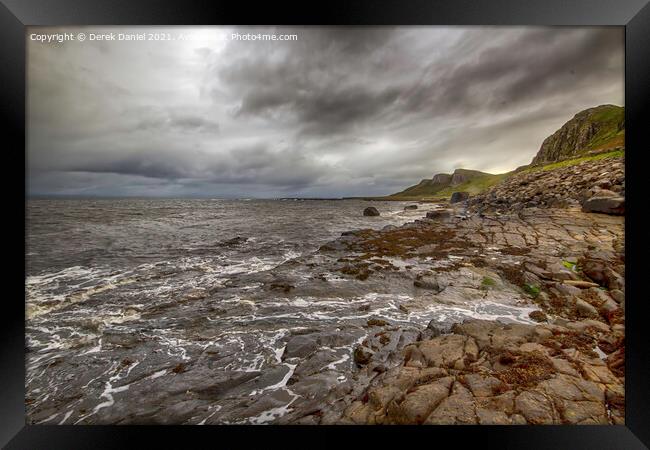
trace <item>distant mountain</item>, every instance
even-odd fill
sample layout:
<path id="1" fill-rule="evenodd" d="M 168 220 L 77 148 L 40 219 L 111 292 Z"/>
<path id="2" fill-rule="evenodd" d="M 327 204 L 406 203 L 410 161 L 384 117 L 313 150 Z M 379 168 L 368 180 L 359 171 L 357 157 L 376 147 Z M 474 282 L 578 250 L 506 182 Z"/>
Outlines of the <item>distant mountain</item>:
<path id="1" fill-rule="evenodd" d="M 462 169 L 457 169 L 451 174 L 442 173 L 434 175 L 432 179 L 424 179 L 419 183 L 393 195 L 390 197 L 418 197 L 435 195 L 449 188 L 457 187 L 476 179 L 480 179 L 488 177 L 493 177 L 494 175 L 487 173 L 474 170 Z"/>
<path id="2" fill-rule="evenodd" d="M 531 164 L 538 165 L 555 162 L 596 150 L 602 150 L 624 146 L 625 124 L 623 107 L 612 105 L 603 105 L 587 109 L 578 113 L 551 136 L 545 139 Z"/>
<path id="3" fill-rule="evenodd" d="M 471 194 L 477 194 L 507 178 L 510 174 L 536 166 L 541 166 L 582 157 L 589 157 L 593 154 L 624 150 L 625 144 L 625 130 L 624 107 L 612 105 L 601 105 L 579 112 L 552 135 L 545 139 L 530 165 L 522 166 L 511 172 L 496 175 L 469 169 L 456 169 L 453 174 L 440 173 L 435 175 L 430 179 L 423 179 L 418 184 L 384 198 L 390 199 L 436 197 L 448 197 L 455 191 L 465 191 Z"/>

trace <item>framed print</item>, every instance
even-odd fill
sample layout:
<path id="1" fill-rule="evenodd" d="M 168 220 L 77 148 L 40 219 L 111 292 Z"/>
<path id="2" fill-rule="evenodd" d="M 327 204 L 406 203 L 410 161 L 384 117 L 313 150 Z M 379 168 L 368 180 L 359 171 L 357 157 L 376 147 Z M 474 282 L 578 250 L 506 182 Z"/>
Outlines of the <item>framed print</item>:
<path id="1" fill-rule="evenodd" d="M 3 445 L 13 448 L 121 448 L 139 439 L 177 448 L 195 438 L 285 440 L 291 435 L 307 443 L 312 434 L 381 443 L 388 432 L 394 438 L 475 440 L 474 444 L 508 448 L 646 448 L 648 348 L 645 344 L 643 174 L 644 127 L 650 77 L 647 65 L 650 9 L 644 1 L 516 2 L 336 2 L 323 5 L 319 16 L 290 4 L 235 8 L 231 3 L 105 2 L 6 2 L 2 9 L 3 119 L 10 141 L 4 154 L 24 164 L 23 301 L 9 295 L 3 343 Z"/>

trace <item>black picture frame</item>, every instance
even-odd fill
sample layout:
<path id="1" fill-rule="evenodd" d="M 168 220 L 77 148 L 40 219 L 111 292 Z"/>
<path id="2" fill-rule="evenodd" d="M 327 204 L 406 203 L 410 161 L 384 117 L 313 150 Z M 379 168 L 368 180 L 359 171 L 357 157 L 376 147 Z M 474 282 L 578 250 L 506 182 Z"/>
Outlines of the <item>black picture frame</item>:
<path id="1" fill-rule="evenodd" d="M 544 426 L 394 427 L 232 427 L 45 426 L 25 425 L 24 304 L 20 299 L 18 255 L 5 258 L 13 262 L 5 280 L 10 289 L 4 300 L 4 321 L 0 343 L 2 359 L 0 386 L 0 443 L 7 448 L 33 449 L 78 448 L 129 448 L 139 442 L 160 448 L 193 448 L 192 439 L 206 439 L 210 446 L 238 447 L 254 438 L 265 445 L 275 441 L 304 446 L 332 446 L 344 439 L 362 437 L 365 446 L 385 443 L 389 436 L 409 443 L 414 437 L 437 447 L 445 440 L 458 444 L 471 440 L 482 447 L 513 448 L 635 449 L 650 446 L 650 382 L 650 348 L 645 328 L 649 300 L 644 289 L 644 256 L 649 246 L 644 220 L 644 153 L 649 149 L 646 129 L 650 97 L 650 8 L 647 0 L 507 0 L 389 1 L 368 0 L 289 3 L 267 2 L 254 5 L 220 0 L 205 1 L 139 0 L 2 0 L 0 7 L 0 107 L 3 138 L 12 144 L 5 148 L 5 170 L 20 178 L 19 170 L 12 167 L 23 162 L 26 176 L 25 142 L 25 27 L 31 25 L 177 25 L 261 24 L 464 25 L 612 25 L 625 27 L 626 45 L 625 101 L 626 111 L 626 171 L 626 290 L 628 299 L 626 317 L 626 426 Z M 17 199 L 16 206 L 8 215 L 16 221 L 21 209 L 17 181 L 9 183 L 5 178 L 5 194 Z M 226 445 L 225 437 L 239 439 Z M 17 242 L 15 237 L 7 235 L 6 239 Z"/>

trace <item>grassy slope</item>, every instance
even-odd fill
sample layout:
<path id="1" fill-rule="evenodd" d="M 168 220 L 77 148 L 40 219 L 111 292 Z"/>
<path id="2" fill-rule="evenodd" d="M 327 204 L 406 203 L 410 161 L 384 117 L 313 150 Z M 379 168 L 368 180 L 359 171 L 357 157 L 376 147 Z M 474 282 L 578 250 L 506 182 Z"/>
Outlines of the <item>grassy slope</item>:
<path id="1" fill-rule="evenodd" d="M 443 187 L 441 190 L 439 185 L 421 183 L 396 194 L 386 197 L 389 199 L 398 200 L 422 200 L 445 199 L 449 198 L 453 192 L 462 191 L 470 192 L 470 194 L 477 194 L 490 187 L 496 184 L 507 177 L 510 173 L 493 175 L 489 174 L 474 178 L 464 183 L 454 186 Z"/>
<path id="2" fill-rule="evenodd" d="M 618 146 L 624 146 L 625 129 L 618 130 L 620 124 L 624 122 L 624 107 L 613 107 L 595 114 L 591 118 L 593 122 L 601 122 L 605 124 L 598 133 L 593 137 L 585 150 L 586 151 L 610 148 Z"/>
<path id="3" fill-rule="evenodd" d="M 511 172 L 507 173 L 493 175 L 491 174 L 475 178 L 464 183 L 454 186 L 450 186 L 440 191 L 435 195 L 442 197 L 450 197 L 453 192 L 462 192 L 460 191 L 468 192 L 472 195 L 475 195 L 500 182 L 506 178 Z"/>
<path id="4" fill-rule="evenodd" d="M 433 195 L 440 191 L 444 186 L 437 183 L 435 183 L 431 180 L 422 180 L 419 184 L 410 187 L 402 191 L 392 195 L 389 197 L 405 197 L 414 198 Z"/>
<path id="5" fill-rule="evenodd" d="M 547 171 L 578 164 L 585 161 L 593 161 L 602 159 L 623 157 L 625 154 L 625 150 L 614 150 L 614 151 L 592 155 L 584 156 L 565 160 L 540 166 L 534 166 L 521 170 L 520 173 L 523 173 L 539 171 Z"/>

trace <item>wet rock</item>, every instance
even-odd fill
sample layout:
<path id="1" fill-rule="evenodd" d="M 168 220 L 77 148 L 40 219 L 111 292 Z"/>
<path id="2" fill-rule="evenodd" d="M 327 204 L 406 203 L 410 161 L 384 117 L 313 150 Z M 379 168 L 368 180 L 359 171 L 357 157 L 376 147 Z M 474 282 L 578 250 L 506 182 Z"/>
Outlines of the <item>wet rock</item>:
<path id="1" fill-rule="evenodd" d="M 317 350 L 323 347 L 338 347 L 348 345 L 358 338 L 360 331 L 356 330 L 346 329 L 347 330 L 314 332 L 312 331 L 302 334 L 298 334 L 291 336 L 287 342 L 282 358 L 284 359 L 293 358 L 303 358 L 312 354 Z"/>
<path id="2" fill-rule="evenodd" d="M 430 277 L 422 277 L 424 278 L 414 280 L 413 285 L 418 288 L 423 289 L 430 290 L 436 293 L 440 293 L 444 288 L 438 281 L 436 278 Z"/>
<path id="3" fill-rule="evenodd" d="M 371 318 L 367 320 L 367 326 L 371 327 L 376 326 L 385 326 L 390 324 L 385 320 L 378 318 Z"/>
<path id="4" fill-rule="evenodd" d="M 359 365 L 367 365 L 370 361 L 372 357 L 374 352 L 366 347 L 359 345 L 354 349 L 353 354 L 353 358 L 355 362 Z"/>
<path id="5" fill-rule="evenodd" d="M 427 212 L 426 217 L 430 219 L 447 219 L 451 217 L 451 210 L 445 209 L 439 209 L 441 210 L 436 210 Z"/>
<path id="6" fill-rule="evenodd" d="M 427 324 L 427 329 L 430 333 L 431 338 L 440 336 L 442 334 L 442 330 L 440 324 L 434 319 L 433 319 Z"/>
<path id="7" fill-rule="evenodd" d="M 368 207 L 364 209 L 363 214 L 365 216 L 379 216 L 380 214 L 376 207 Z"/>
<path id="8" fill-rule="evenodd" d="M 416 210 L 418 209 L 418 205 L 408 205 L 404 207 L 404 210 Z"/>
<path id="9" fill-rule="evenodd" d="M 221 243 L 221 245 L 228 247 L 240 245 L 246 243 L 248 240 L 248 238 L 239 236 L 236 236 L 236 237 L 226 240 Z"/>
<path id="10" fill-rule="evenodd" d="M 451 194 L 450 203 L 456 203 L 464 201 L 468 199 L 469 199 L 469 193 L 467 192 L 455 192 Z"/>
<path id="11" fill-rule="evenodd" d="M 288 341 L 283 354 L 283 358 L 300 357 L 305 357 L 317 350 L 319 347 L 317 340 L 317 336 L 313 335 L 300 335 L 293 337 Z"/>
<path id="12" fill-rule="evenodd" d="M 302 380 L 323 370 L 341 359 L 341 355 L 328 349 L 323 350 L 318 350 L 307 358 L 300 361 L 295 370 L 294 376 Z"/>
<path id="13" fill-rule="evenodd" d="M 537 322 L 544 322 L 547 320 L 547 316 L 543 311 L 537 310 L 529 313 L 529 317 L 533 320 Z"/>

